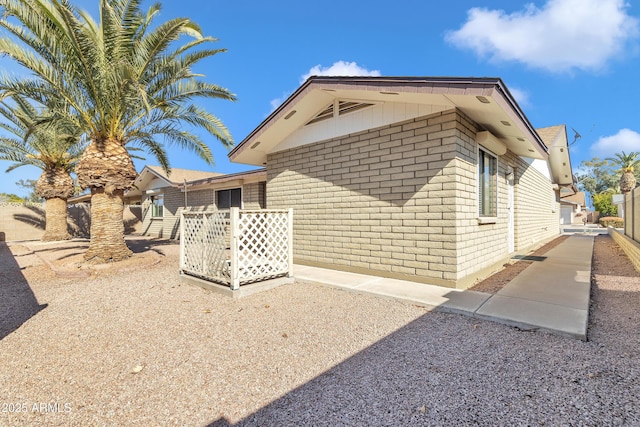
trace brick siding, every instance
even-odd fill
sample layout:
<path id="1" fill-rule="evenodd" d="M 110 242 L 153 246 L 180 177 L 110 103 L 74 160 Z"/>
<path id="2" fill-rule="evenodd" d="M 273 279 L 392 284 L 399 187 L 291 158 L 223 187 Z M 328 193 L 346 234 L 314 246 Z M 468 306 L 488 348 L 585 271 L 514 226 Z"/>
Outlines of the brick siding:
<path id="1" fill-rule="evenodd" d="M 506 229 L 507 225 L 505 172 L 508 164 L 522 175 L 519 186 L 538 184 L 546 178 L 531 168 L 524 170 L 524 164 L 511 154 L 499 159 L 498 216 L 495 224 L 478 225 L 477 202 L 477 147 L 475 141 L 476 125 L 456 109 L 440 113 L 279 152 L 269 155 L 267 171 L 267 198 L 270 208 L 294 208 L 294 255 L 296 262 L 330 266 L 347 270 L 373 272 L 379 275 L 409 279 L 447 286 L 469 286 L 463 279 L 506 256 L 507 252 Z M 524 214 L 517 220 L 532 221 L 531 230 L 544 228 L 539 222 L 550 216 Z M 548 183 L 528 190 L 542 193 L 552 186 Z M 516 234 L 522 240 L 530 236 L 532 232 Z M 523 201 L 516 209 L 526 205 Z"/>
<path id="2" fill-rule="evenodd" d="M 142 233 L 150 236 L 174 239 L 179 239 L 179 231 L 180 215 L 185 202 L 185 195 L 181 188 L 169 187 L 163 188 L 164 200 L 163 218 L 151 218 L 150 200 L 148 196 L 143 196 L 143 214 Z M 265 208 L 265 188 L 264 183 L 250 183 L 242 186 L 243 190 L 243 207 L 246 209 L 260 209 Z M 209 189 L 190 191 L 187 194 L 187 202 L 191 210 L 210 210 L 215 208 L 215 190 L 213 188 Z"/>
<path id="3" fill-rule="evenodd" d="M 259 182 L 257 183 L 244 184 L 242 191 L 243 203 L 243 209 L 262 209 L 266 208 L 265 193 L 265 182 Z"/>

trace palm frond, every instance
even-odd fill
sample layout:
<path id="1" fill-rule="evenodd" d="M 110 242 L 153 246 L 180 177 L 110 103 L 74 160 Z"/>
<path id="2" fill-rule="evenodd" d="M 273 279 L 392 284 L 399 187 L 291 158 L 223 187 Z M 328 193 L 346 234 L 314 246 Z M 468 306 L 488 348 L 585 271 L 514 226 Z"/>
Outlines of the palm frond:
<path id="1" fill-rule="evenodd" d="M 230 132 L 216 116 L 195 105 L 197 99 L 209 98 L 235 101 L 235 95 L 225 88 L 205 81 L 193 68 L 206 59 L 227 50 L 206 47 L 216 38 L 204 36 L 200 27 L 188 18 L 177 18 L 158 23 L 154 21 L 158 16 L 161 6 L 157 2 L 144 11 L 141 7 L 142 0 L 99 0 L 100 20 L 94 20 L 89 13 L 74 6 L 67 0 L 0 0 L 0 26 L 10 35 L 0 37 L 0 54 L 10 58 L 31 72 L 31 77 L 19 79 L 0 73 L 0 100 L 17 95 L 47 110 L 25 128 L 22 138 L 32 144 L 45 137 L 55 136 L 55 143 L 38 147 L 41 157 L 52 162 L 61 147 L 67 146 L 66 155 L 76 159 L 83 145 L 68 145 L 72 141 L 87 141 L 77 137 L 83 134 L 95 141 L 116 140 L 124 144 L 138 145 L 155 156 L 163 167 L 170 168 L 165 145 L 175 145 L 193 151 L 208 162 L 213 161 L 210 149 L 198 136 L 182 128 L 182 124 L 204 130 L 228 148 L 234 144 Z M 12 131 L 23 129 L 16 124 L 5 124 Z M 184 35 L 190 39 L 183 43 Z"/>

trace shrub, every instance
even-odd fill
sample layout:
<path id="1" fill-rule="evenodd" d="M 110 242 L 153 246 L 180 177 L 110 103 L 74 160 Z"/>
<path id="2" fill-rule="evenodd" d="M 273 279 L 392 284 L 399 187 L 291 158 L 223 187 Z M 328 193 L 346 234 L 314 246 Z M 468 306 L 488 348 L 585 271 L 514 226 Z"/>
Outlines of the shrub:
<path id="1" fill-rule="evenodd" d="M 624 222 L 622 218 L 618 217 L 606 216 L 608 217 L 604 217 L 600 218 L 599 223 L 604 227 L 622 228 L 624 226 Z"/>
<path id="2" fill-rule="evenodd" d="M 592 199 L 595 210 L 599 212 L 601 216 L 606 217 L 613 217 L 618 214 L 617 210 L 617 206 L 613 204 L 612 199 L 612 193 L 607 191 L 599 193 L 592 195 Z"/>

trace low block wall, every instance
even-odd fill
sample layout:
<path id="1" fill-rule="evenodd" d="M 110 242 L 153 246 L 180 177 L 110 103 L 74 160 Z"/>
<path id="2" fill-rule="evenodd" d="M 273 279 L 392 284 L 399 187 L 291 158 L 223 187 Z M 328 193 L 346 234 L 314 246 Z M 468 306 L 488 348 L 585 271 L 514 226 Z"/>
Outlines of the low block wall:
<path id="1" fill-rule="evenodd" d="M 625 253 L 629 258 L 637 271 L 640 272 L 640 244 L 625 235 L 619 231 L 613 228 L 608 229 L 609 234 Z"/>
<path id="2" fill-rule="evenodd" d="M 0 241 L 33 240 L 40 240 L 45 231 L 45 203 L 0 203 Z M 75 237 L 88 237 L 90 229 L 90 204 L 84 204 L 68 205 L 67 210 L 68 216 L 67 221 L 69 233 Z M 142 212 L 139 205 L 125 206 L 123 218 L 126 234 L 134 234 L 140 232 Z"/>

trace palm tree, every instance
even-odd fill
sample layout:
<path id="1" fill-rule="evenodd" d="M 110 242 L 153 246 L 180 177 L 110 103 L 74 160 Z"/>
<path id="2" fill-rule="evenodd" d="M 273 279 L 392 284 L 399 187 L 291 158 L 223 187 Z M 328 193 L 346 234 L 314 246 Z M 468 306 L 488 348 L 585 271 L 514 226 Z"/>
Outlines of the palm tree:
<path id="1" fill-rule="evenodd" d="M 79 129 L 63 121 L 47 124 L 46 120 L 51 111 L 41 110 L 19 97 L 12 97 L 13 103 L 0 102 L 0 113 L 6 120 L 0 121 L 0 127 L 13 136 L 0 137 L 0 160 L 15 162 L 6 170 L 8 172 L 18 167 L 28 165 L 35 166 L 43 171 L 36 184 L 36 193 L 45 200 L 45 231 L 42 241 L 66 240 L 71 238 L 67 229 L 67 199 L 74 194 L 74 183 L 71 174 L 86 144 L 81 140 Z"/>
<path id="2" fill-rule="evenodd" d="M 79 186 L 91 189 L 91 241 L 84 258 L 98 262 L 115 261 L 127 258 L 131 253 L 125 242 L 122 216 L 124 192 L 132 186 L 137 174 L 126 146 L 140 147 L 152 153 L 168 173 L 170 168 L 164 144 L 158 138 L 191 150 L 210 164 L 214 162 L 210 149 L 195 133 L 183 128 L 183 124 L 204 129 L 230 149 L 233 145 L 232 138 L 221 120 L 191 102 L 198 97 L 235 100 L 235 96 L 222 87 L 202 81 L 192 68 L 195 64 L 225 50 L 202 48 L 204 44 L 217 40 L 202 35 L 199 27 L 188 18 L 178 18 L 157 24 L 153 22 L 160 9 L 160 4 L 154 4 L 144 13 L 140 7 L 141 0 L 100 0 L 100 23 L 95 22 L 89 14 L 76 8 L 65 0 L 0 0 L 0 11 L 4 12 L 0 23 L 13 37 L 0 38 L 0 54 L 12 58 L 30 71 L 34 77 L 22 79 L 3 76 L 0 82 L 0 92 L 23 94 L 38 101 L 57 95 L 69 103 L 74 114 L 69 116 L 89 135 L 90 144 L 83 154 L 76 169 Z M 183 35 L 192 38 L 183 43 Z"/>
<path id="3" fill-rule="evenodd" d="M 640 152 L 631 152 L 627 155 L 623 150 L 622 153 L 616 153 L 614 158 L 605 159 L 613 163 L 621 174 L 619 185 L 621 193 L 624 194 L 628 193 L 633 190 L 636 186 L 635 170 L 640 164 Z"/>

